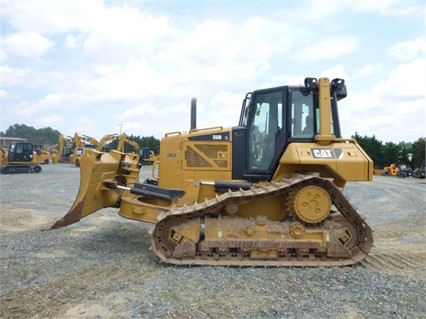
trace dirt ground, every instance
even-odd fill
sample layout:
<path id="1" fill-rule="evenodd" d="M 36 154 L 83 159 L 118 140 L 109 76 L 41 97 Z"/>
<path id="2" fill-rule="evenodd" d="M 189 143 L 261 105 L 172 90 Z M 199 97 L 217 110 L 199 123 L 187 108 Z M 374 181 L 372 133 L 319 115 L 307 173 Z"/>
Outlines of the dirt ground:
<path id="1" fill-rule="evenodd" d="M 43 165 L 43 171 L 39 174 L 0 175 L 1 208 L 0 217 L 1 244 L 0 261 L 1 273 L 0 318 L 304 318 L 423 318 L 426 312 L 425 297 L 426 243 L 426 180 L 375 176 L 372 183 L 348 183 L 344 193 L 367 219 L 367 223 L 373 228 L 375 245 L 367 259 L 354 267 L 332 268 L 266 268 L 178 267 L 161 264 L 151 251 L 147 232 L 151 225 L 120 218 L 116 209 L 108 208 L 92 215 L 73 225 L 57 230 L 49 230 L 50 226 L 67 212 L 77 193 L 79 182 L 79 169 L 69 164 Z M 140 179 L 149 175 L 150 167 L 144 167 Z"/>

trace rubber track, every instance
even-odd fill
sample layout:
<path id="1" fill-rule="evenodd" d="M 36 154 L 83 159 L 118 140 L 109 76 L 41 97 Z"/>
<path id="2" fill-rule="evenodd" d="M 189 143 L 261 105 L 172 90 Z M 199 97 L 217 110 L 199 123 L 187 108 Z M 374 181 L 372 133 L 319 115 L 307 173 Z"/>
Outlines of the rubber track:
<path id="1" fill-rule="evenodd" d="M 372 230 L 365 222 L 364 220 L 350 204 L 339 189 L 333 184 L 332 180 L 319 177 L 317 173 L 307 175 L 295 175 L 288 179 L 284 179 L 279 182 L 272 182 L 266 186 L 253 187 L 249 190 L 242 190 L 224 193 L 202 203 L 197 203 L 190 206 L 174 207 L 168 212 L 158 216 L 159 221 L 153 227 L 149 232 L 151 239 L 153 252 L 164 262 L 180 265 L 244 266 L 258 266 L 273 267 L 288 266 L 315 267 L 322 266 L 326 267 L 333 266 L 345 266 L 355 264 L 366 258 L 373 244 Z M 220 208 L 231 203 L 237 203 L 249 200 L 255 201 L 255 200 L 267 197 L 280 195 L 308 185 L 315 185 L 324 188 L 328 193 L 335 207 L 344 217 L 354 225 L 358 233 L 358 244 L 352 250 L 352 257 L 347 259 L 325 258 L 322 256 L 314 259 L 310 258 L 301 259 L 296 257 L 290 259 L 286 258 L 270 260 L 254 260 L 246 257 L 241 260 L 220 258 L 219 260 L 211 259 L 203 259 L 198 256 L 194 258 L 181 259 L 165 256 L 167 255 L 171 256 L 172 252 L 163 244 L 162 237 L 167 235 L 168 229 L 182 221 L 203 216 L 209 214 L 213 211 L 219 211 Z"/>

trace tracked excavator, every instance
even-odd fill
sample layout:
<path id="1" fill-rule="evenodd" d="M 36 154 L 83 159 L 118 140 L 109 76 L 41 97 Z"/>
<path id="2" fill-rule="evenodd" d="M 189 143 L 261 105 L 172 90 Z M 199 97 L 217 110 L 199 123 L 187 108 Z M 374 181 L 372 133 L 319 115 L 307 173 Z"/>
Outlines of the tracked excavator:
<path id="1" fill-rule="evenodd" d="M 125 152 L 126 144 L 131 146 L 130 147 L 134 150 L 133 151 L 137 153 L 139 149 L 139 144 L 135 141 L 131 140 L 127 137 L 126 133 L 121 133 L 120 135 L 116 134 L 107 134 L 102 137 L 98 144 L 97 148 L 98 150 L 103 152 L 107 152 L 113 149 L 115 149 L 120 152 Z M 118 142 L 115 148 L 112 148 L 111 145 L 113 140 L 118 140 Z"/>
<path id="2" fill-rule="evenodd" d="M 99 143 L 95 138 L 85 135 L 81 135 L 76 132 L 74 135 L 74 140 L 75 148 L 73 152 L 70 156 L 70 163 L 78 167 L 80 166 L 80 158 L 83 153 L 87 148 L 91 148 L 96 149 Z"/>
<path id="3" fill-rule="evenodd" d="M 181 265 L 266 266 L 336 266 L 353 265 L 366 258 L 373 244 L 372 231 L 364 219 L 343 195 L 342 191 L 347 181 L 372 181 L 373 162 L 354 139 L 342 138 L 338 113 L 338 101 L 348 96 L 344 79 L 306 78 L 303 86 L 283 86 L 253 91 L 244 97 L 238 126 L 230 128 L 216 127 L 196 129 L 196 99 L 191 105 L 191 129 L 187 132 L 169 132 L 161 139 L 159 161 L 154 163 L 152 177 L 140 182 L 137 156 L 114 151 L 104 153 L 88 149 L 81 158 L 81 176 L 80 187 L 74 203 L 67 214 L 51 227 L 58 228 L 71 224 L 105 207 L 118 207 L 120 216 L 153 224 L 149 232 L 153 251 L 162 262 Z"/>
<path id="4" fill-rule="evenodd" d="M 37 173 L 41 172 L 42 168 L 39 164 L 37 153 L 32 143 L 24 142 L 16 142 L 9 145 L 7 154 L 3 150 L 2 161 L 0 168 L 0 172 L 3 174 L 26 173 Z"/>
<path id="5" fill-rule="evenodd" d="M 57 163 L 69 163 L 70 161 L 70 157 L 73 152 L 74 147 L 73 145 L 74 141 L 73 137 L 61 134 L 60 134 L 58 142 L 58 144 L 54 145 L 53 144 L 52 157 L 52 163 L 56 164 Z"/>
<path id="6" fill-rule="evenodd" d="M 112 140 L 113 141 L 118 139 L 121 137 L 117 134 L 106 134 L 100 139 L 98 145 L 97 144 L 97 149 L 102 152 L 107 152 L 111 150 L 110 144 Z"/>
<path id="7" fill-rule="evenodd" d="M 125 133 L 123 133 L 119 135 L 119 141 L 117 146 L 117 150 L 124 153 L 125 151 L 126 145 L 130 146 L 130 147 L 132 150 L 132 152 L 138 153 L 139 148 L 139 144 L 135 141 L 129 139 Z"/>

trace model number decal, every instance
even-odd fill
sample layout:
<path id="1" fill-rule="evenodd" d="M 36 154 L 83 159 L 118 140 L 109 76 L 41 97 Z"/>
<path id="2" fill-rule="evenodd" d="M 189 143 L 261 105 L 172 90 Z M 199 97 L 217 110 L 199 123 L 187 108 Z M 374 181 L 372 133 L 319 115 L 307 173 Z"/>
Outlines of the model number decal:
<path id="1" fill-rule="evenodd" d="M 189 136 L 188 139 L 190 141 L 230 141 L 230 136 L 229 132 L 218 132 L 220 133 L 209 134 L 193 136 Z"/>
<path id="2" fill-rule="evenodd" d="M 213 134 L 212 139 L 215 140 L 222 140 L 222 135 L 219 135 Z"/>

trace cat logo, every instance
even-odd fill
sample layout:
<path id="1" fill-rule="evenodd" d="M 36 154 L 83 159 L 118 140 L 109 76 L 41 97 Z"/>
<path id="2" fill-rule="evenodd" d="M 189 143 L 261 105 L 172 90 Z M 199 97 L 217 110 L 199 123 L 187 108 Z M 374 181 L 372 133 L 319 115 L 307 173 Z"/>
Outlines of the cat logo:
<path id="1" fill-rule="evenodd" d="M 314 158 L 323 158 L 327 159 L 336 158 L 340 159 L 343 157 L 343 153 L 341 149 L 321 149 L 315 148 L 312 149 L 312 153 Z"/>
<path id="2" fill-rule="evenodd" d="M 333 158 L 334 156 L 331 149 L 312 149 L 312 153 L 314 158 Z"/>

